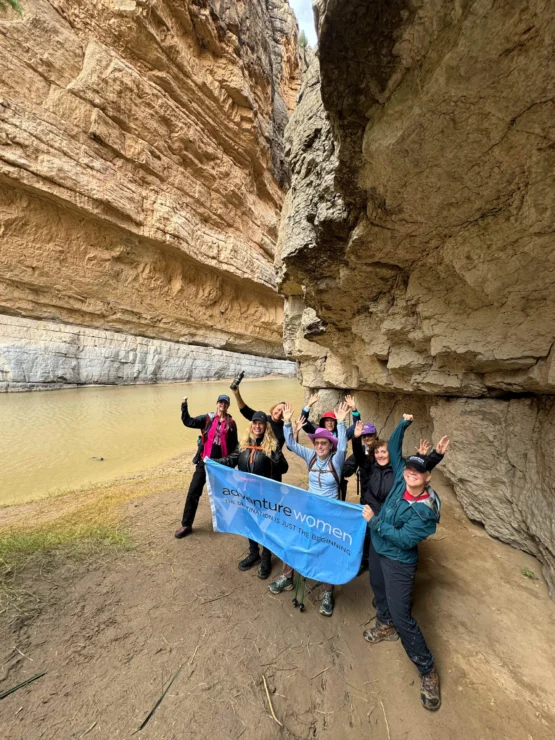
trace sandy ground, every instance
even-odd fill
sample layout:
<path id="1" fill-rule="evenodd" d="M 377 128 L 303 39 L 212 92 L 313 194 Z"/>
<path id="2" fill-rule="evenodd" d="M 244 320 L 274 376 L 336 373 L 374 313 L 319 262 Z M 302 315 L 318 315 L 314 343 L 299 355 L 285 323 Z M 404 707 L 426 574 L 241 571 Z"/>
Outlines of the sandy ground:
<path id="1" fill-rule="evenodd" d="M 212 533 L 207 496 L 202 498 L 195 535 L 179 542 L 172 537 L 184 503 L 184 489 L 170 488 L 126 505 L 126 516 L 139 545 L 132 551 L 86 563 L 64 561 L 45 576 L 28 572 L 26 587 L 41 593 L 43 608 L 32 618 L 11 620 L 1 644 L 0 692 L 45 669 L 48 675 L 0 702 L 0 737 L 14 740 L 129 738 L 155 704 L 171 676 L 182 670 L 151 720 L 136 737 L 169 740 L 175 738 L 265 740 L 288 738 L 404 740 L 450 739 L 535 740 L 555 738 L 555 604 L 549 600 L 543 580 L 529 580 L 520 573 L 523 566 L 540 575 L 536 560 L 489 538 L 481 528 L 468 522 L 450 489 L 433 476 L 445 504 L 438 533 L 422 546 L 414 612 L 434 653 L 442 681 L 443 707 L 434 715 L 420 707 L 418 675 L 398 642 L 369 646 L 361 634 L 374 615 L 367 574 L 336 590 L 336 611 L 330 620 L 318 614 L 319 588 L 311 592 L 304 615 L 292 607 L 291 592 L 274 597 L 253 570 L 242 574 L 235 565 L 247 548 L 240 537 Z M 270 715 L 262 676 L 267 680 L 279 726 Z M 295 463 L 287 479 L 296 484 L 304 477 Z"/>

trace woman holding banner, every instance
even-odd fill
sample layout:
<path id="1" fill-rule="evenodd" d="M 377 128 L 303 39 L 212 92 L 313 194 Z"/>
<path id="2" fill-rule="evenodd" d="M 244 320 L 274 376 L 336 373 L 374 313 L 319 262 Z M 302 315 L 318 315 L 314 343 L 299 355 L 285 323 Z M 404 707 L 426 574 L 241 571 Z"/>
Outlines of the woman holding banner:
<path id="1" fill-rule="evenodd" d="M 237 467 L 240 471 L 279 481 L 287 470 L 288 466 L 283 454 L 279 443 L 270 425 L 268 416 L 262 411 L 254 411 L 248 429 L 234 451 L 229 456 L 215 460 L 219 463 L 231 467 Z M 246 558 L 240 561 L 238 567 L 244 572 L 260 562 L 258 576 L 262 579 L 268 578 L 271 571 L 271 552 L 267 547 L 262 547 L 262 556 L 259 551 L 259 545 L 256 541 L 249 539 L 249 553 Z"/>
<path id="2" fill-rule="evenodd" d="M 340 482 L 347 451 L 347 439 L 345 427 L 345 419 L 350 406 L 346 403 L 342 403 L 335 411 L 337 422 L 337 437 L 326 428 L 317 428 L 314 433 L 307 436 L 313 441 L 314 449 L 310 449 L 301 445 L 295 441 L 291 422 L 293 411 L 290 403 L 286 403 L 283 414 L 285 441 L 288 448 L 306 461 L 308 469 L 309 492 L 319 496 L 338 499 Z M 272 593 L 276 594 L 293 589 L 293 569 L 284 563 L 282 575 L 269 586 Z M 333 584 L 323 584 L 324 591 L 319 612 L 325 616 L 332 616 L 334 607 Z M 299 430 L 304 422 L 301 418 Z"/>

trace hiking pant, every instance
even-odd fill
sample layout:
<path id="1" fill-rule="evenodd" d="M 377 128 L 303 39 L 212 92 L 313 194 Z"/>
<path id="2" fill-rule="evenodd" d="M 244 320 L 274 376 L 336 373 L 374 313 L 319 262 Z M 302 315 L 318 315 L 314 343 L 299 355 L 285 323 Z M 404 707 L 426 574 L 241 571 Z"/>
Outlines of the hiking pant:
<path id="1" fill-rule="evenodd" d="M 252 554 L 259 554 L 259 543 L 249 538 L 249 552 Z M 262 551 L 261 557 L 263 562 L 266 561 L 270 563 L 272 553 L 268 548 L 263 546 Z"/>
<path id="2" fill-rule="evenodd" d="M 376 600 L 376 613 L 377 621 L 389 625 L 393 624 L 398 633 L 404 648 L 408 656 L 418 669 L 421 675 L 429 673 L 434 666 L 434 660 L 417 622 L 412 615 L 411 610 L 412 596 L 417 565 L 396 561 L 380 555 L 375 550 L 370 543 L 369 560 L 370 583 Z"/>
<path id="3" fill-rule="evenodd" d="M 200 497 L 201 497 L 206 480 L 206 472 L 204 463 L 202 460 L 197 463 L 195 471 L 191 480 L 184 508 L 182 520 L 182 526 L 188 526 L 192 527 L 198 507 Z"/>

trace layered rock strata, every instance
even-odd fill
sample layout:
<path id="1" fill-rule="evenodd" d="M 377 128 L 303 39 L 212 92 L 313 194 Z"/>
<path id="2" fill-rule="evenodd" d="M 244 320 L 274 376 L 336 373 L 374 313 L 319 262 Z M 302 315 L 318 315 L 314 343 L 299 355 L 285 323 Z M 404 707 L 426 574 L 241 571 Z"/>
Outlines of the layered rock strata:
<path id="1" fill-rule="evenodd" d="M 0 315 L 0 391 L 46 390 L 85 385 L 136 384 L 230 378 L 243 369 L 247 377 L 260 377 L 268 375 L 295 376 L 297 366 L 292 362 L 199 346 L 146 338 L 122 333 Z"/>
<path id="2" fill-rule="evenodd" d="M 306 72 L 297 107 L 286 133 L 293 180 L 283 210 L 279 241 L 281 288 L 287 296 L 285 339 L 288 355 L 299 359 L 303 383 L 310 388 L 358 389 L 359 403 L 388 431 L 403 411 L 420 411 L 423 432 L 453 434 L 453 448 L 443 466 L 470 517 L 483 522 L 490 533 L 538 556 L 555 595 L 555 505 L 553 427 L 555 304 L 555 193 L 554 64 L 555 17 L 540 0 L 523 5 L 485 0 L 400 2 L 318 1 L 319 57 Z"/>
<path id="3" fill-rule="evenodd" d="M 22 17 L 9 12 L 0 16 L 0 313 L 49 320 L 272 357 L 283 357 L 281 338 L 284 301 L 277 295 L 273 259 L 283 189 L 287 183 L 282 134 L 298 88 L 297 25 L 286 0 L 250 0 L 239 4 L 213 0 L 101 0 L 78 4 L 69 0 L 27 0 Z"/>

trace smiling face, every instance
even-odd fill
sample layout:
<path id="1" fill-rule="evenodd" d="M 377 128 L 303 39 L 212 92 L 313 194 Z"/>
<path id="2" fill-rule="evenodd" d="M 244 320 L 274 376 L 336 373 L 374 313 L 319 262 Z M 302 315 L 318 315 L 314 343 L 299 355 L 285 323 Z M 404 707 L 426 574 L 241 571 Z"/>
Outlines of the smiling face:
<path id="1" fill-rule="evenodd" d="M 316 438 L 314 441 L 314 446 L 316 454 L 320 459 L 325 458 L 329 455 L 333 447 L 332 442 L 326 439 L 322 438 Z"/>
<path id="2" fill-rule="evenodd" d="M 283 416 L 284 406 L 284 404 L 278 404 L 272 408 L 270 414 L 271 412 L 271 418 L 275 421 L 277 422 L 282 420 Z"/>
<path id="3" fill-rule="evenodd" d="M 388 465 L 390 461 L 390 456 L 388 451 L 387 444 L 384 443 L 374 449 L 374 453 L 375 459 L 378 465 L 384 467 Z"/>
<path id="4" fill-rule="evenodd" d="M 329 431 L 333 433 L 334 429 L 335 431 L 336 422 L 335 420 L 330 418 L 326 418 L 325 420 L 324 418 L 324 427 Z"/>
<path id="5" fill-rule="evenodd" d="M 258 438 L 263 436 L 265 432 L 266 428 L 266 423 L 258 420 L 251 423 L 251 433 L 253 437 Z"/>
<path id="6" fill-rule="evenodd" d="M 216 411 L 218 415 L 224 415 L 226 414 L 230 404 L 225 401 L 217 401 Z"/>
<path id="7" fill-rule="evenodd" d="M 423 473 L 411 467 L 406 466 L 404 470 L 404 478 L 408 488 L 411 489 L 421 489 L 423 490 L 431 478 L 431 474 L 428 472 Z"/>

